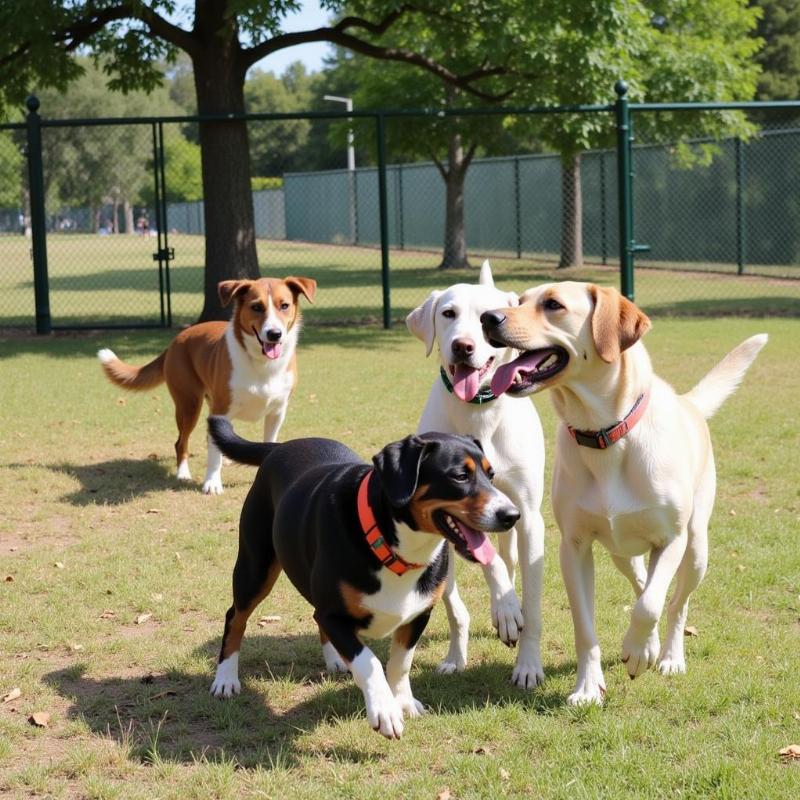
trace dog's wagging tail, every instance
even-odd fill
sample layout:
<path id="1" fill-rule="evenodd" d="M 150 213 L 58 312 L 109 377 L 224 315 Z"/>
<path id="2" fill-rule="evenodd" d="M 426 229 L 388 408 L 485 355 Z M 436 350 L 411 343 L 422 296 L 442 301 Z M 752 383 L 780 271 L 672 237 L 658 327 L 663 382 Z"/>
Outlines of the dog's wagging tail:
<path id="1" fill-rule="evenodd" d="M 208 428 L 209 434 L 216 445 L 225 456 L 238 463 L 247 465 L 260 466 L 269 453 L 278 445 L 274 443 L 269 443 L 248 441 L 236 434 L 231 423 L 226 417 L 218 415 L 210 415 L 208 419 Z"/>

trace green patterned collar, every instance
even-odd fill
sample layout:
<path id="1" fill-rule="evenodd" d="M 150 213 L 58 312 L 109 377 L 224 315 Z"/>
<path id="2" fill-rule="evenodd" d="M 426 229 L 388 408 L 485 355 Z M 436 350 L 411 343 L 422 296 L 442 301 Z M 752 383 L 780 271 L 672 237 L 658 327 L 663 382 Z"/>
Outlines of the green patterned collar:
<path id="1" fill-rule="evenodd" d="M 473 404 L 481 405 L 497 399 L 497 395 L 494 394 L 489 385 L 484 385 L 479 390 L 475 397 L 466 402 Z M 452 384 L 444 368 L 440 366 L 440 374 L 443 382 L 448 392 L 452 394 L 453 390 Z"/>

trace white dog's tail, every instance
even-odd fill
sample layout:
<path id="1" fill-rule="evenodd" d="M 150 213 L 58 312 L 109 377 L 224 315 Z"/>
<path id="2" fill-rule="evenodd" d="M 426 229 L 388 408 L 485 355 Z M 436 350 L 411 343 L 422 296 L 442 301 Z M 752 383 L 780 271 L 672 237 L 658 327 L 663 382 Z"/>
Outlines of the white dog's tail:
<path id="1" fill-rule="evenodd" d="M 713 415 L 736 389 L 759 352 L 768 340 L 768 334 L 758 334 L 747 339 L 730 352 L 715 366 L 711 369 L 701 381 L 684 396 L 707 418 Z"/>

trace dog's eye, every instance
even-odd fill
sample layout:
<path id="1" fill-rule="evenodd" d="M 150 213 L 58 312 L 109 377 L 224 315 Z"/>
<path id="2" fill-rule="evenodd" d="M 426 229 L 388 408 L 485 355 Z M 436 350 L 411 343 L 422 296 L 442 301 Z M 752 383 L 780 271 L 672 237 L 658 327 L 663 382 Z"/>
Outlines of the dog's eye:
<path id="1" fill-rule="evenodd" d="M 446 309 L 442 311 L 442 316 L 449 319 L 454 319 L 456 316 L 456 312 L 452 309 Z"/>
<path id="2" fill-rule="evenodd" d="M 288 302 L 284 301 L 285 302 L 282 302 L 280 306 L 280 310 L 284 311 L 289 309 L 290 305 Z"/>
<path id="3" fill-rule="evenodd" d="M 265 311 L 265 306 L 260 302 L 256 302 L 251 305 L 251 310 L 257 313 L 261 313 Z"/>
<path id="4" fill-rule="evenodd" d="M 556 311 L 561 310 L 565 308 L 559 301 L 552 297 L 545 300 L 543 304 L 543 308 L 548 311 Z"/>
<path id="5" fill-rule="evenodd" d="M 487 474 L 490 481 L 494 480 L 495 475 L 495 471 L 492 469 L 490 469 Z"/>
<path id="6" fill-rule="evenodd" d="M 470 472 L 465 470 L 463 471 L 456 472 L 452 474 L 453 480 L 457 482 L 468 482 L 472 476 Z"/>

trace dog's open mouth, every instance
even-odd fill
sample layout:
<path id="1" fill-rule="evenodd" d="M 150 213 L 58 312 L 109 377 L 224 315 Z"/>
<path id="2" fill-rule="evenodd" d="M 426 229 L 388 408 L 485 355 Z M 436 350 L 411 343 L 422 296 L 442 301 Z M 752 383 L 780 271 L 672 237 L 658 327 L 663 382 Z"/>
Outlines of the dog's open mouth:
<path id="1" fill-rule="evenodd" d="M 569 359 L 568 353 L 562 347 L 548 347 L 525 352 L 513 361 L 498 368 L 492 379 L 491 386 L 493 393 L 498 396 L 505 392 L 512 394 L 527 394 L 534 390 L 536 386 L 552 378 L 567 366 Z"/>
<path id="2" fill-rule="evenodd" d="M 481 368 L 475 368 L 465 363 L 453 364 L 449 365 L 449 369 L 452 379 L 453 393 L 460 399 L 465 402 L 469 402 L 477 395 L 480 388 L 481 382 L 488 372 L 493 364 L 494 360 L 493 355 Z"/>
<path id="3" fill-rule="evenodd" d="M 262 340 L 254 326 L 252 330 L 262 349 L 262 353 L 268 358 L 273 360 L 279 358 L 282 352 L 282 342 L 274 342 L 274 343 Z"/>
<path id="4" fill-rule="evenodd" d="M 433 519 L 438 529 L 447 540 L 454 544 L 457 553 L 466 559 L 485 565 L 489 564 L 494 557 L 495 553 L 494 547 L 484 532 L 471 528 L 452 515 L 442 510 L 436 510 L 433 515 Z"/>

